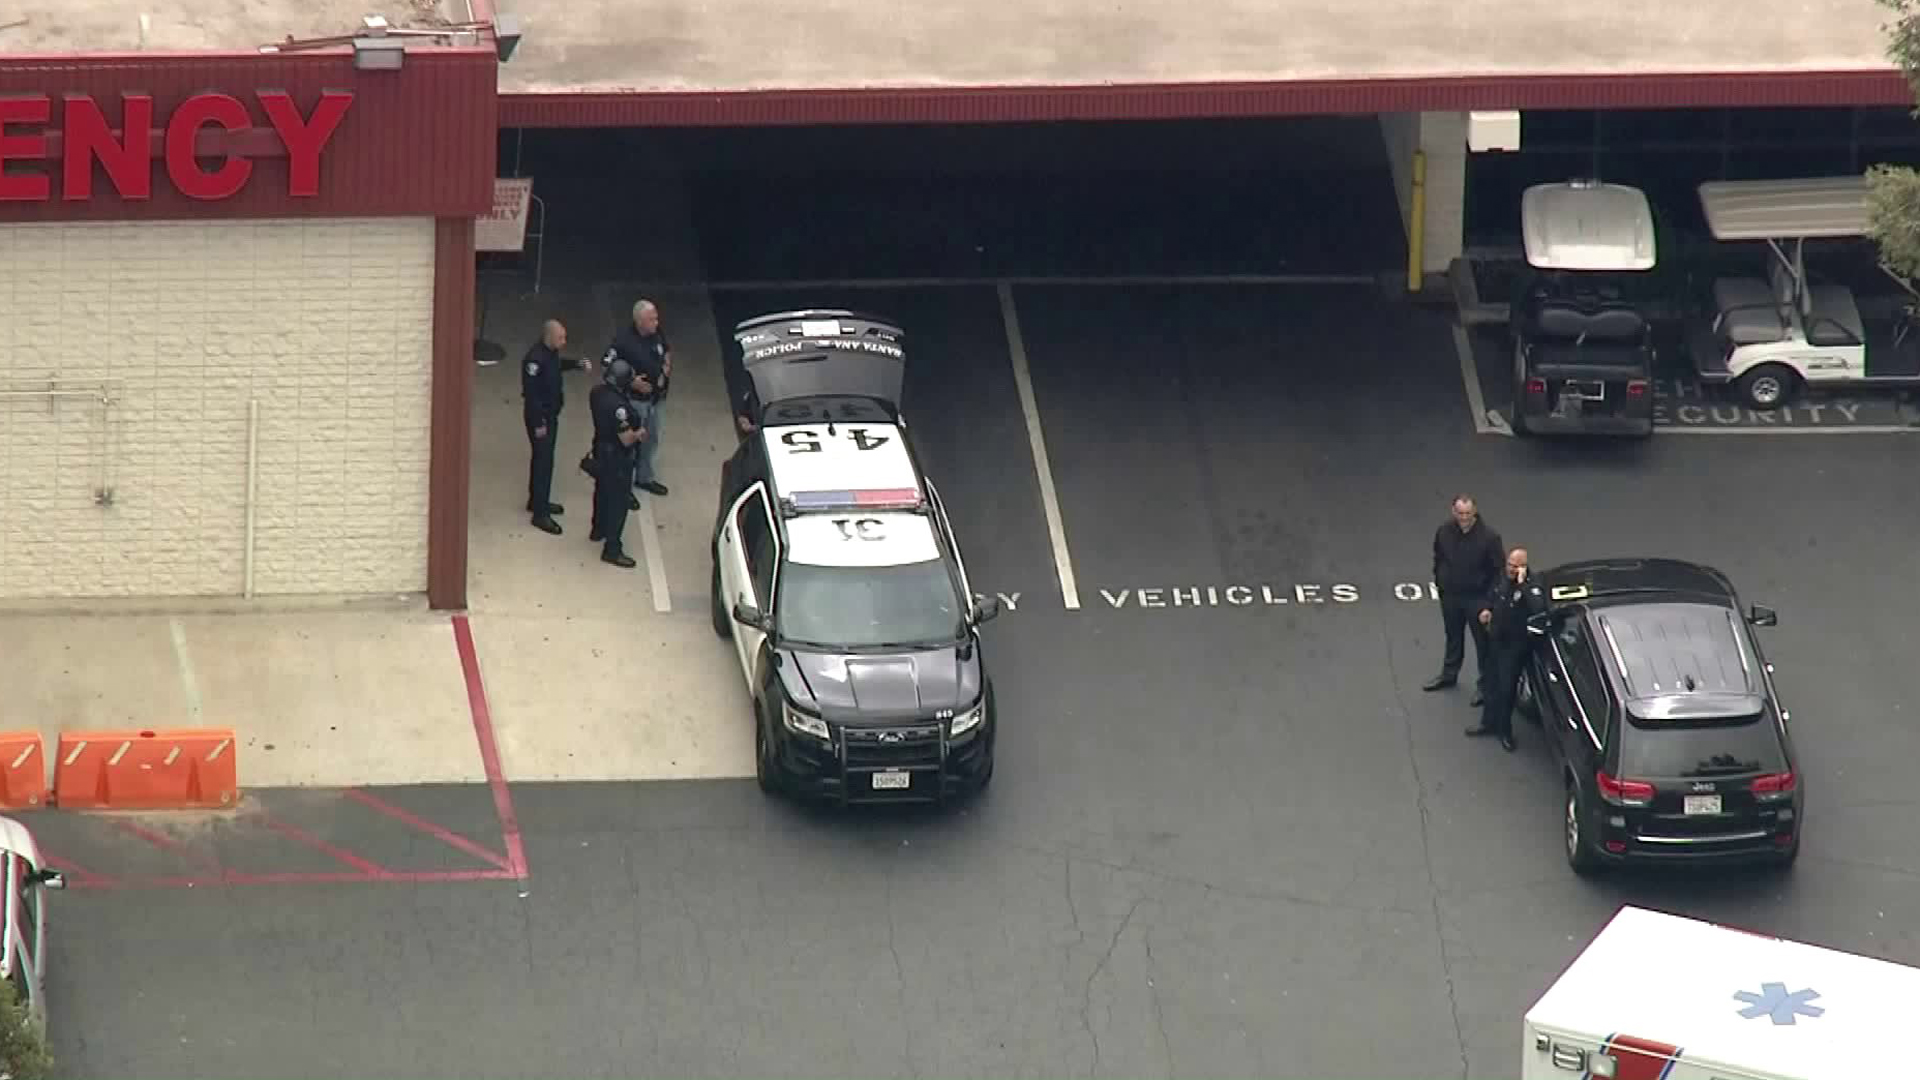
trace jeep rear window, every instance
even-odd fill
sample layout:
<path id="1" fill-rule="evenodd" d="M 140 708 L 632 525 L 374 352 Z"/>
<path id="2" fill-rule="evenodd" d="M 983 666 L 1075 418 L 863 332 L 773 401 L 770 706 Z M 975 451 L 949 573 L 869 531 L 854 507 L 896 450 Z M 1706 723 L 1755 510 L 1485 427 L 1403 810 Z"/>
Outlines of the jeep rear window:
<path id="1" fill-rule="evenodd" d="M 1759 714 L 1751 716 L 1686 722 L 1629 720 L 1620 747 L 1620 776 L 1632 778 L 1702 778 L 1778 772 L 1787 769 L 1784 749 L 1769 715 Z"/>

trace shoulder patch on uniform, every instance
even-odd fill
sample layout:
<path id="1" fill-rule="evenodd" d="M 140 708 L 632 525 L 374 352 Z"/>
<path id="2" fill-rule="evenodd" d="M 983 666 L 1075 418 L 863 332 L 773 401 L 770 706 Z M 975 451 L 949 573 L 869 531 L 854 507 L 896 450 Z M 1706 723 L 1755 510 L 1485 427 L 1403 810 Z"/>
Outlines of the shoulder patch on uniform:
<path id="1" fill-rule="evenodd" d="M 615 416 L 617 420 L 625 421 L 628 417 L 628 410 L 623 406 L 616 408 Z"/>
<path id="2" fill-rule="evenodd" d="M 533 375 L 537 374 L 539 370 L 539 366 L 537 362 L 529 362 L 526 366 L 526 371 L 528 375 Z"/>

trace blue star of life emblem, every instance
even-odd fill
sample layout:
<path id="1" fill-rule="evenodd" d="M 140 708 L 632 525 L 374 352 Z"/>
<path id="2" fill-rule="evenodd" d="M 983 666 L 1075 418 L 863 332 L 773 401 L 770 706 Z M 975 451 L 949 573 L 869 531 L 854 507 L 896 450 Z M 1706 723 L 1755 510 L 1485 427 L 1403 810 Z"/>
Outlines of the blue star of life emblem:
<path id="1" fill-rule="evenodd" d="M 1788 993 L 1785 983 L 1770 982 L 1762 984 L 1762 992 L 1741 991 L 1732 996 L 1747 1005 L 1739 1014 L 1742 1018 L 1751 1019 L 1769 1015 L 1773 1024 L 1781 1026 L 1795 1025 L 1796 1016 L 1820 1017 L 1824 1012 L 1824 1008 L 1807 1003 L 1821 995 L 1817 991 L 1805 989 Z"/>

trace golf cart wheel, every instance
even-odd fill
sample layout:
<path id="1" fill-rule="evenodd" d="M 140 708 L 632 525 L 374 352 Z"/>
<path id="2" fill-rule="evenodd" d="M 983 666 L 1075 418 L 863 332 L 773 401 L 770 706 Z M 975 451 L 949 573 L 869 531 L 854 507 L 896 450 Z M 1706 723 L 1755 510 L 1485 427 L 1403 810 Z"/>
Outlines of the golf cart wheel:
<path id="1" fill-rule="evenodd" d="M 1743 402 L 1754 409 L 1769 410 L 1788 403 L 1799 389 L 1800 378 L 1792 369 L 1780 364 L 1764 364 L 1742 375 L 1736 384 L 1736 392 Z"/>

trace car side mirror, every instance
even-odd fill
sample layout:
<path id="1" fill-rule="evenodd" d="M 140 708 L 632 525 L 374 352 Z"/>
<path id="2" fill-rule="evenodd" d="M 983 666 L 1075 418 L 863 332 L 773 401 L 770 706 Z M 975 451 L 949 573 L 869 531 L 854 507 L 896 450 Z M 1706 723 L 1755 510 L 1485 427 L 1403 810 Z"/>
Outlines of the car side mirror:
<path id="1" fill-rule="evenodd" d="M 66 886 L 66 882 L 63 872 L 52 869 L 44 869 L 35 873 L 30 880 L 34 884 L 50 890 L 63 890 Z"/>
<path id="2" fill-rule="evenodd" d="M 1002 611 L 1001 601 L 996 597 L 990 597 L 974 603 L 971 612 L 972 620 L 977 624 L 989 621 L 997 617 Z"/>
<path id="3" fill-rule="evenodd" d="M 737 622 L 757 630 L 764 629 L 765 616 L 757 607 L 744 601 L 737 601 L 734 606 L 732 612 L 733 617 Z"/>
<path id="4" fill-rule="evenodd" d="M 1777 626 L 1778 622 L 1777 612 L 1770 608 L 1757 604 L 1750 606 L 1747 618 L 1752 625 L 1762 627 L 1772 627 Z"/>

